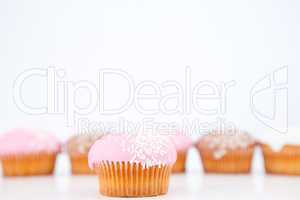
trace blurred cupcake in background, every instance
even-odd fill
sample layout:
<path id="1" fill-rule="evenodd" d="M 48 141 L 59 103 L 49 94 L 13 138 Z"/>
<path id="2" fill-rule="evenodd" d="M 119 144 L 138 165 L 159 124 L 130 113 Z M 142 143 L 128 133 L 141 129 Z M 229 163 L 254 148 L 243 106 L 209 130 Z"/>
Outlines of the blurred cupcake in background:
<path id="1" fill-rule="evenodd" d="M 88 163 L 88 153 L 92 145 L 99 139 L 104 135 L 99 133 L 97 134 L 86 134 L 76 135 L 72 137 L 68 140 L 67 145 L 66 144 L 68 154 L 70 158 L 71 164 L 71 168 L 72 174 L 77 175 L 90 174 L 94 174 L 94 172 L 89 168 Z"/>
<path id="2" fill-rule="evenodd" d="M 166 194 L 168 190 L 169 182 L 169 178 L 171 173 L 172 167 L 176 160 L 176 150 L 174 145 L 168 137 L 162 136 L 159 134 L 148 134 L 136 134 L 132 135 L 124 134 L 110 134 L 105 136 L 94 144 L 90 150 L 88 158 L 90 168 L 96 171 L 98 175 L 100 185 L 99 188 L 100 193 L 106 196 L 121 197 L 135 197 L 156 196 Z"/>
<path id="3" fill-rule="evenodd" d="M 3 173 L 4 176 L 26 176 L 45 175 L 49 175 L 53 174 L 54 169 L 57 155 L 60 151 L 61 146 L 59 141 L 53 136 L 47 133 L 23 129 L 15 129 L 0 135 L 0 158 L 2 163 Z"/>
<path id="4" fill-rule="evenodd" d="M 261 146 L 264 159 L 265 171 L 270 174 L 291 175 L 300 175 L 300 129 L 292 127 L 288 129 L 287 133 L 280 133 L 275 130 L 269 130 L 268 134 L 264 134 L 259 140 L 260 146 Z"/>
<path id="5" fill-rule="evenodd" d="M 238 130 L 227 130 L 222 132 L 214 131 L 200 138 L 200 139 L 196 145 L 201 157 L 202 162 L 203 166 L 205 172 L 210 173 L 249 173 L 251 170 L 252 159 L 255 145 L 254 139 L 248 134 L 242 131 Z"/>
<path id="6" fill-rule="evenodd" d="M 175 135 L 171 136 L 171 139 L 175 146 L 177 153 L 177 159 L 174 165 L 173 164 L 172 172 L 175 173 L 184 173 L 186 170 L 186 162 L 189 148 L 193 146 L 193 143 L 190 137 L 186 136 L 185 134 L 181 132 L 177 132 Z"/>

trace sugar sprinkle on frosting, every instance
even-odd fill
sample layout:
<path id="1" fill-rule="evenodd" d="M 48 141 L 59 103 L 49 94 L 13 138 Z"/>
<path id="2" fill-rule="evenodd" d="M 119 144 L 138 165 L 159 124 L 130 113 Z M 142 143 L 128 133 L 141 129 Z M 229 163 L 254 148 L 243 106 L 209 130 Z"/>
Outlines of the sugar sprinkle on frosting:
<path id="1" fill-rule="evenodd" d="M 223 157 L 228 151 L 238 149 L 244 149 L 251 145 L 255 143 L 254 139 L 247 133 L 239 130 L 233 132 L 229 131 L 222 132 L 214 131 L 209 134 L 204 136 L 200 139 L 198 143 L 198 147 L 202 148 L 203 147 L 211 149 L 213 153 L 214 158 L 219 159 Z"/>
<path id="2" fill-rule="evenodd" d="M 158 166 L 163 165 L 171 165 L 175 163 L 177 155 L 176 150 L 174 145 L 168 137 L 162 136 L 158 134 L 136 134 L 132 135 L 126 134 L 110 134 L 105 136 L 101 139 L 96 142 L 91 148 L 89 155 L 89 164 L 90 168 L 94 168 L 95 165 L 104 161 L 115 162 L 127 162 L 140 164 L 144 167 Z"/>
<path id="3" fill-rule="evenodd" d="M 96 141 L 102 137 L 103 137 L 103 134 L 99 133 L 95 133 L 93 134 L 84 134 L 76 135 L 70 138 L 67 143 L 66 148 L 67 148 L 67 152 L 72 155 L 79 154 L 86 154 L 88 153 L 90 148 L 95 142 Z"/>

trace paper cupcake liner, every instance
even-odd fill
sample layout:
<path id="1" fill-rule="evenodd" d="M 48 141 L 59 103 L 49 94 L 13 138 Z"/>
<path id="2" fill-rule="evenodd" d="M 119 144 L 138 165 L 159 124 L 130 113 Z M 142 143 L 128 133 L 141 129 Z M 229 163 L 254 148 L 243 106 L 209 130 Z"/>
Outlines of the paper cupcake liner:
<path id="1" fill-rule="evenodd" d="M 254 147 L 250 147 L 246 149 L 234 150 L 232 150 L 228 152 L 222 157 L 218 159 L 216 159 L 213 155 L 213 154 L 212 150 L 208 149 L 199 149 L 199 151 L 201 158 L 204 170 L 207 173 L 226 173 L 239 174 L 250 173 L 253 155 Z"/>
<path id="2" fill-rule="evenodd" d="M 262 145 L 262 146 L 265 168 L 266 173 L 272 174 L 287 175 L 295 175 L 299 176 L 300 174 L 300 146 L 294 146 L 288 145 L 284 146 L 282 150 L 277 152 L 278 151 L 273 151 L 270 147 L 266 145 Z"/>
<path id="3" fill-rule="evenodd" d="M 167 193 L 169 183 L 169 179 L 171 171 L 171 166 L 162 166 L 144 167 L 140 164 L 120 162 L 102 162 L 94 169 L 98 175 L 100 184 L 99 189 L 100 193 L 106 196 L 119 197 L 141 197 L 162 195 Z"/>
<path id="4" fill-rule="evenodd" d="M 73 175 L 91 175 L 96 174 L 89 168 L 88 161 L 88 155 L 70 155 L 71 165 L 71 170 Z"/>
<path id="5" fill-rule="evenodd" d="M 186 170 L 186 165 L 187 151 L 180 151 L 182 152 L 177 152 L 177 159 L 175 163 L 172 168 L 172 173 L 184 173 Z"/>
<path id="6" fill-rule="evenodd" d="M 1 158 L 3 171 L 3 175 L 6 176 L 28 176 L 45 175 L 49 175 L 53 174 L 54 168 L 55 168 L 56 154 L 51 154 L 43 153 L 43 154 L 21 155 L 12 156 L 8 156 Z"/>

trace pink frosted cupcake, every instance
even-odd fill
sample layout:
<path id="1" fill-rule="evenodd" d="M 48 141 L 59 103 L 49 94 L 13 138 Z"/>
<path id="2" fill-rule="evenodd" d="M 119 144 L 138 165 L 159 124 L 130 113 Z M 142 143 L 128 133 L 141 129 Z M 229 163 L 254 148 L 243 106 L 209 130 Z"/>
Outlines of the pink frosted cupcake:
<path id="1" fill-rule="evenodd" d="M 23 129 L 16 129 L 8 132 L 0 136 L 0 157 L 2 164 L 3 172 L 4 176 L 22 176 L 45 175 L 49 175 L 53 173 L 55 164 L 56 156 L 60 150 L 60 144 L 53 136 L 42 134 L 36 132 Z"/>
<path id="2" fill-rule="evenodd" d="M 173 167 L 172 170 L 173 173 L 181 173 L 185 172 L 186 168 L 186 160 L 189 148 L 193 145 L 191 138 L 180 132 L 173 136 L 171 136 L 171 140 L 172 140 L 175 146 L 177 153 L 177 158 L 176 162 Z"/>
<path id="3" fill-rule="evenodd" d="M 100 184 L 99 190 L 101 194 L 108 196 L 129 197 L 157 196 L 167 193 L 169 182 L 169 178 L 172 167 L 176 160 L 176 150 L 173 143 L 166 137 L 158 135 L 148 134 L 129 135 L 121 134 L 112 134 L 103 137 L 99 140 L 91 147 L 88 158 L 90 168 L 96 171 L 98 175 Z"/>

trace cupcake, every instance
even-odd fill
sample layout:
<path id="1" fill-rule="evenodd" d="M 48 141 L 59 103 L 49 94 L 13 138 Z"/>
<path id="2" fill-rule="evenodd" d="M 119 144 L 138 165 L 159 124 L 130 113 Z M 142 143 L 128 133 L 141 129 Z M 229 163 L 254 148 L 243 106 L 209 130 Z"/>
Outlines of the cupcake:
<path id="1" fill-rule="evenodd" d="M 60 150 L 60 144 L 53 136 L 46 134 L 36 133 L 38 132 L 22 129 L 16 129 L 0 135 L 0 158 L 2 163 L 3 173 L 4 176 L 25 176 L 44 175 L 48 175 L 53 174 L 54 169 L 55 165 L 56 157 Z"/>
<path id="2" fill-rule="evenodd" d="M 251 166 L 255 142 L 247 133 L 239 131 L 231 131 L 227 130 L 223 132 L 214 131 L 211 133 L 202 137 L 198 142 L 196 146 L 200 154 L 203 166 L 205 172 L 210 173 L 249 173 L 251 169 Z"/>
<path id="3" fill-rule="evenodd" d="M 71 168 L 72 174 L 76 175 L 85 174 L 94 174 L 94 172 L 89 168 L 88 163 L 88 153 L 90 148 L 94 143 L 96 141 L 102 137 L 102 134 L 83 134 L 81 135 L 77 135 L 70 138 L 67 143 L 66 148 L 67 146 L 67 151 L 69 155 L 71 163 Z"/>
<path id="4" fill-rule="evenodd" d="M 260 146 L 261 146 L 264 159 L 265 171 L 269 174 L 292 175 L 300 175 L 300 139 L 299 132 L 300 134 L 300 129 L 296 128 L 289 128 L 288 132 L 284 133 L 278 133 L 271 129 L 270 133 L 268 137 L 263 137 L 260 141 Z"/>
<path id="5" fill-rule="evenodd" d="M 91 148 L 89 152 L 88 159 L 90 168 L 97 173 L 100 185 L 99 189 L 100 193 L 106 196 L 119 197 L 135 197 L 156 196 L 166 194 L 168 189 L 170 173 L 171 173 L 172 167 L 176 160 L 176 150 L 169 138 L 156 134 L 138 134 L 134 135 L 122 134 L 111 134 L 105 136 L 96 142 Z"/>
<path id="6" fill-rule="evenodd" d="M 175 134 L 177 135 L 171 136 L 171 139 L 175 146 L 177 153 L 177 159 L 172 169 L 172 172 L 175 173 L 181 173 L 185 172 L 186 168 L 186 160 L 189 148 L 193 145 L 191 138 L 190 138 L 182 133 L 179 133 L 179 132 Z"/>

